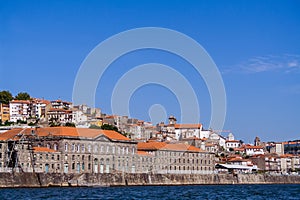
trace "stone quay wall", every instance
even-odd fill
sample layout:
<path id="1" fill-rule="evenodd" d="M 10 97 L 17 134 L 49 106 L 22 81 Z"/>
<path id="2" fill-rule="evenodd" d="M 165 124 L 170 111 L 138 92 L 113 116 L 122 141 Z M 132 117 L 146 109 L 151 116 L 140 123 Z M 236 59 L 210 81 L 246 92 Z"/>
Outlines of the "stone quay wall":
<path id="1" fill-rule="evenodd" d="M 295 175 L 291 176 L 285 175 L 278 176 L 262 174 L 239 174 L 235 175 L 231 174 L 209 174 L 205 175 L 193 174 L 148 174 L 144 173 L 136 174 L 125 173 L 111 174 L 92 174 L 88 173 L 80 174 L 70 174 L 48 173 L 0 173 L 0 188 L 15 187 L 64 187 L 73 186 L 86 187 L 129 186 L 156 185 L 208 185 L 231 184 L 300 184 L 300 175 Z"/>

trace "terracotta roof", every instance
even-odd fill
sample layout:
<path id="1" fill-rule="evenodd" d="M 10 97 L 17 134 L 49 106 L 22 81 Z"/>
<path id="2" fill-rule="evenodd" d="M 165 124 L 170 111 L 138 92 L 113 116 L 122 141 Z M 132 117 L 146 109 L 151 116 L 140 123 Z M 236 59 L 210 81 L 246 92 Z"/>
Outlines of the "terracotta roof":
<path id="1" fill-rule="evenodd" d="M 48 135 L 56 136 L 60 136 L 79 137 L 94 138 L 101 135 L 104 135 L 109 138 L 113 140 L 122 140 L 126 141 L 131 140 L 117 132 L 110 130 L 92 129 L 86 128 L 64 127 L 46 127 L 44 128 L 29 128 L 25 129 L 22 133 L 26 135 L 31 135 L 32 132 L 37 135 L 40 136 L 50 136 Z M 0 140 L 4 140 L 5 141 L 11 139 L 23 130 L 23 129 L 18 128 L 20 129 L 15 129 L 9 130 L 1 134 L 0 135 Z M 18 136 L 17 139 L 19 138 Z"/>
<path id="2" fill-rule="evenodd" d="M 0 141 L 5 141 L 15 139 L 19 139 L 20 137 L 15 136 L 23 130 L 20 128 L 16 128 L 18 129 L 12 129 L 0 134 Z"/>
<path id="3" fill-rule="evenodd" d="M 300 144 L 300 142 L 298 140 L 297 142 L 295 141 L 291 142 L 283 142 L 283 144 Z"/>
<path id="4" fill-rule="evenodd" d="M 240 143 L 240 141 L 238 140 L 226 140 L 226 144 L 228 142 L 236 143 Z"/>
<path id="5" fill-rule="evenodd" d="M 201 149 L 191 145 L 180 143 L 178 144 L 168 144 L 161 149 L 165 150 L 180 151 L 186 151 L 199 152 L 203 152 L 203 150 L 201 150 Z"/>
<path id="6" fill-rule="evenodd" d="M 247 145 L 243 148 L 248 149 L 263 149 L 263 147 L 261 146 L 247 146 Z"/>
<path id="7" fill-rule="evenodd" d="M 34 152 L 50 152 L 48 153 L 54 152 L 58 152 L 53 149 L 50 149 L 46 147 L 34 147 L 33 150 L 34 148 Z"/>
<path id="8" fill-rule="evenodd" d="M 101 130 L 101 133 L 105 135 L 109 138 L 115 140 L 124 140 L 129 141 L 130 139 L 115 131 L 109 130 Z"/>
<path id="9" fill-rule="evenodd" d="M 158 150 L 165 146 L 167 144 L 164 142 L 158 142 L 152 141 L 154 142 L 139 142 L 137 145 L 138 150 Z"/>
<path id="10" fill-rule="evenodd" d="M 194 146 L 186 144 L 181 143 L 175 144 L 168 144 L 164 142 L 139 142 L 137 148 L 138 146 L 138 150 L 146 150 L 151 151 L 158 150 L 162 150 L 179 151 L 188 151 L 197 152 L 201 152 L 204 151 Z"/>
<path id="11" fill-rule="evenodd" d="M 137 151 L 138 156 L 139 155 L 146 156 L 152 156 L 150 154 L 145 151 Z"/>
<path id="12" fill-rule="evenodd" d="M 10 105 L 12 103 L 19 103 L 30 104 L 30 101 L 28 100 L 14 100 L 10 101 Z"/>
<path id="13" fill-rule="evenodd" d="M 175 124 L 174 127 L 178 129 L 180 128 L 184 129 L 182 128 L 193 129 L 200 129 L 202 125 L 203 124 Z"/>

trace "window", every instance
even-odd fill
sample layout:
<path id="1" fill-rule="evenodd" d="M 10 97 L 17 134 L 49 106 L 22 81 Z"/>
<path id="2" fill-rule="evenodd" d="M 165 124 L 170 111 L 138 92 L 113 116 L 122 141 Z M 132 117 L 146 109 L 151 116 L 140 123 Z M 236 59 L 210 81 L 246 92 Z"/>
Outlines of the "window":
<path id="1" fill-rule="evenodd" d="M 106 153 L 109 153 L 109 146 L 107 146 L 106 151 Z"/>
<path id="2" fill-rule="evenodd" d="M 77 144 L 77 152 L 81 151 L 80 150 L 80 144 Z"/>
<path id="3" fill-rule="evenodd" d="M 72 160 L 75 160 L 75 155 L 72 155 Z"/>
<path id="4" fill-rule="evenodd" d="M 89 143 L 88 148 L 88 152 L 91 152 L 91 145 Z"/>
<path id="5" fill-rule="evenodd" d="M 60 160 L 60 156 L 58 154 L 57 156 L 57 160 Z"/>
<path id="6" fill-rule="evenodd" d="M 83 150 L 81 150 L 84 154 L 85 150 L 85 145 L 83 144 L 82 143 L 81 148 Z"/>
<path id="7" fill-rule="evenodd" d="M 72 147 L 72 151 L 75 152 L 75 144 L 73 142 Z"/>
<path id="8" fill-rule="evenodd" d="M 97 153 L 98 151 L 98 146 L 96 144 L 94 147 L 94 153 Z M 102 148 L 102 147 L 101 146 L 101 148 Z M 101 152 L 102 152 L 102 151 L 101 150 Z"/>
<path id="9" fill-rule="evenodd" d="M 115 154 L 115 146 L 113 146 L 112 149 L 112 154 Z"/>
<path id="10" fill-rule="evenodd" d="M 68 151 L 68 145 L 69 144 L 65 143 L 65 151 Z"/>
<path id="11" fill-rule="evenodd" d="M 53 146 L 54 150 L 58 150 L 58 145 L 55 143 Z"/>
<path id="12" fill-rule="evenodd" d="M 47 143 L 46 147 L 49 149 L 51 149 L 50 143 Z"/>
<path id="13" fill-rule="evenodd" d="M 103 146 L 101 144 L 100 151 L 102 154 L 103 152 Z"/>
<path id="14" fill-rule="evenodd" d="M 52 154 L 51 159 L 54 160 L 54 154 Z"/>

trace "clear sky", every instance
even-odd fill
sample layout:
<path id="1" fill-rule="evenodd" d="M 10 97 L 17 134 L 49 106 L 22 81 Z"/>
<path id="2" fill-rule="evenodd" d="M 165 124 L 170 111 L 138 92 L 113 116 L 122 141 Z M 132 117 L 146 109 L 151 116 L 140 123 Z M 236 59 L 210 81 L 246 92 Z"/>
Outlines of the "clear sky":
<path id="1" fill-rule="evenodd" d="M 274 141 L 300 139 L 300 2 L 287 0 L 277 1 L 205 1 L 87 1 L 18 1 L 0 0 L 0 90 L 9 90 L 15 95 L 21 91 L 27 91 L 31 96 L 49 99 L 59 98 L 71 101 L 74 81 L 80 65 L 91 50 L 102 41 L 115 34 L 130 29 L 142 27 L 162 27 L 172 29 L 188 35 L 202 45 L 210 55 L 221 72 L 227 95 L 227 114 L 224 129 L 232 131 L 237 138 L 252 142 L 256 135 L 265 141 Z M 173 54 L 150 49 L 130 53 L 121 57 L 112 64 L 101 78 L 96 94 L 96 105 L 105 113 L 111 113 L 110 101 L 113 88 L 122 75 L 137 65 L 153 62 L 165 64 L 174 68 L 187 78 L 195 91 L 199 101 L 202 122 L 207 129 L 211 113 L 209 92 L 203 80 L 186 61 Z M 168 88 L 152 84 L 139 88 L 132 96 L 130 102 L 131 116 L 149 121 L 148 109 L 155 104 L 164 105 L 167 115 L 173 114 L 179 118 L 180 112 L 178 101 Z"/>

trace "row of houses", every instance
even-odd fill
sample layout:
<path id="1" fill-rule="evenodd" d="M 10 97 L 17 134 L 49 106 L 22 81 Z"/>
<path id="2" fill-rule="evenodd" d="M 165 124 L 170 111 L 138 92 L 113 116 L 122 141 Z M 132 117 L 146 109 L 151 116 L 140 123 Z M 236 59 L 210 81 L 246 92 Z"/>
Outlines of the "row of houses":
<path id="1" fill-rule="evenodd" d="M 91 108 L 85 105 L 73 106 L 71 102 L 59 100 L 50 101 L 42 99 L 34 98 L 30 100 L 13 100 L 8 103 L 10 105 L 0 104 L 0 120 L 3 122 L 7 121 L 14 122 L 36 120 L 41 123 L 50 121 L 59 123 L 64 124 L 70 122 L 77 124 L 101 117 L 101 110 L 97 108 Z"/>

